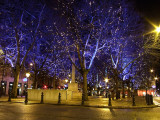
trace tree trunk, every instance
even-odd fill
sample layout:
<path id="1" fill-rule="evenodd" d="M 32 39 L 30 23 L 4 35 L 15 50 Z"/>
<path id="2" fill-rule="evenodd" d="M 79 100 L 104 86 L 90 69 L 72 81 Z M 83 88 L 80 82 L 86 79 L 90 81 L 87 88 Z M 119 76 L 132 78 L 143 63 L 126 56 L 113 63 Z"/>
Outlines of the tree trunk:
<path id="1" fill-rule="evenodd" d="M 128 93 L 128 96 L 126 97 L 130 98 L 131 97 L 130 88 L 130 83 L 127 84 L 128 90 L 127 89 Z"/>
<path id="2" fill-rule="evenodd" d="M 115 84 L 114 88 L 116 95 L 116 99 L 120 99 L 120 91 L 118 90 L 119 86 L 119 78 L 118 80 L 119 76 L 118 78 L 119 74 L 117 70 L 118 69 L 113 69 L 115 70 L 112 72 L 114 72 L 114 76 Z"/>
<path id="3" fill-rule="evenodd" d="M 125 93 L 124 84 L 124 80 L 122 83 L 122 98 L 125 98 Z"/>
<path id="4" fill-rule="evenodd" d="M 34 75 L 33 88 L 33 89 L 37 89 L 37 76 L 38 72 L 36 70 L 34 74 Z"/>
<path id="5" fill-rule="evenodd" d="M 13 98 L 17 98 L 17 89 L 19 80 L 20 70 L 17 66 L 17 69 L 15 71 L 14 78 L 14 82 L 12 92 L 12 96 Z"/>
<path id="6" fill-rule="evenodd" d="M 114 100 L 114 96 L 115 92 L 114 89 L 111 93 L 111 97 L 113 101 Z"/>
<path id="7" fill-rule="evenodd" d="M 34 75 L 33 88 L 34 89 L 38 88 L 37 87 L 36 85 L 37 81 L 36 73 L 35 71 Z"/>
<path id="8" fill-rule="evenodd" d="M 87 83 L 87 76 L 88 72 L 87 71 L 83 71 L 83 88 L 84 100 L 87 101 L 88 100 L 88 96 Z"/>
<path id="9" fill-rule="evenodd" d="M 53 80 L 53 84 L 52 82 L 53 88 L 53 89 L 57 88 L 55 87 L 55 83 L 56 75 L 54 75 Z"/>
<path id="10" fill-rule="evenodd" d="M 118 81 L 118 77 L 115 77 L 116 83 L 116 87 L 115 85 L 116 89 L 116 99 L 119 99 L 120 96 L 119 95 L 118 87 L 119 87 Z"/>

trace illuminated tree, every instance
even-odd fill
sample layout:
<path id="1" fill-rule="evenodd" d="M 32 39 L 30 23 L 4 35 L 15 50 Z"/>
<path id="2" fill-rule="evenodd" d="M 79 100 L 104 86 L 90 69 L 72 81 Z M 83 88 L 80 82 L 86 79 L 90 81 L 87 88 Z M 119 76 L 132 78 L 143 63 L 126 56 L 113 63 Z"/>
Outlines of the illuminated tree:
<path id="1" fill-rule="evenodd" d="M 14 83 L 12 93 L 13 91 L 13 97 L 17 97 L 17 90 L 20 72 L 22 69 L 26 59 L 29 52 L 33 47 L 36 40 L 36 38 L 40 24 L 41 17 L 45 6 L 40 3 L 33 2 L 29 1 L 31 2 L 29 4 L 22 1 L 22 2 L 21 2 L 17 0 L 13 1 L 6 1 L 5 0 L 4 5 L 1 10 L 2 16 L 3 16 L 0 22 L 1 26 L 1 31 L 3 31 L 2 35 L 1 36 L 1 44 L 3 47 L 3 52 L 4 50 L 6 54 L 0 57 L 5 57 L 11 65 L 13 69 L 14 77 Z M 34 7 L 38 8 L 39 7 L 36 12 Z"/>
<path id="2" fill-rule="evenodd" d="M 97 52 L 105 46 L 104 39 L 104 35 L 103 34 L 105 30 L 105 26 L 107 22 L 107 15 L 105 18 L 105 16 L 108 11 L 102 10 L 101 7 L 105 8 L 105 5 L 101 3 L 92 1 L 88 2 L 87 1 L 77 2 L 71 1 L 68 3 L 61 2 L 58 4 L 63 5 L 59 7 L 62 8 L 62 18 L 66 19 L 65 24 L 66 22 L 66 29 L 62 30 L 56 23 L 55 25 L 58 33 L 63 39 L 66 43 L 66 49 L 69 55 L 69 57 L 72 62 L 76 68 L 81 74 L 83 77 L 83 92 L 86 100 L 88 99 L 87 94 L 87 75 L 93 63 L 94 59 L 96 56 Z M 75 55 L 78 59 L 79 60 L 74 63 L 71 56 L 75 54 Z"/>
<path id="3" fill-rule="evenodd" d="M 130 64 L 130 63 L 134 62 L 139 55 L 139 47 L 135 48 L 136 44 L 138 46 L 139 42 L 136 37 L 138 34 L 137 30 L 140 30 L 141 23 L 140 18 L 134 11 L 131 6 L 131 4 L 124 0 L 118 1 L 119 2 L 113 1 L 107 1 L 107 5 L 105 1 L 84 1 L 79 2 L 71 1 L 67 3 L 59 1 L 59 6 L 58 10 L 61 11 L 62 18 L 65 23 L 65 28 L 60 28 L 56 22 L 55 26 L 57 30 L 58 35 L 62 37 L 62 38 L 66 43 L 66 48 L 69 54 L 70 59 L 75 66 L 78 71 L 82 74 L 83 78 L 83 83 L 84 87 L 83 92 L 87 101 L 87 75 L 90 70 L 96 55 L 102 56 L 104 53 L 111 57 L 111 59 L 113 76 L 116 84 L 116 92 L 118 89 L 118 82 L 119 76 Z M 79 60 L 74 63 L 70 54 L 75 54 L 78 59 Z M 136 55 L 129 55 L 134 51 L 128 52 L 129 46 L 134 50 Z M 133 44 L 135 45 L 130 45 Z"/>
<path id="4" fill-rule="evenodd" d="M 112 14 L 108 14 L 109 20 L 110 18 L 109 24 L 106 24 L 106 30 L 107 38 L 105 42 L 107 45 L 104 50 L 101 51 L 100 58 L 98 59 L 103 59 L 102 57 L 106 56 L 106 60 L 104 60 L 107 64 L 104 65 L 107 67 L 108 72 L 113 79 L 114 87 L 115 90 L 117 94 L 119 85 L 120 84 L 118 83 L 123 81 L 122 75 L 123 76 L 127 77 L 124 80 L 131 75 L 125 75 L 130 70 L 132 63 L 138 60 L 142 57 L 142 52 L 143 52 L 141 48 L 143 45 L 142 41 L 142 37 L 140 37 L 142 33 L 143 24 L 141 19 L 134 10 L 131 3 L 129 3 L 125 0 L 122 0 L 117 3 L 113 3 L 109 10 Z M 118 95 L 117 98 L 118 100 Z"/>

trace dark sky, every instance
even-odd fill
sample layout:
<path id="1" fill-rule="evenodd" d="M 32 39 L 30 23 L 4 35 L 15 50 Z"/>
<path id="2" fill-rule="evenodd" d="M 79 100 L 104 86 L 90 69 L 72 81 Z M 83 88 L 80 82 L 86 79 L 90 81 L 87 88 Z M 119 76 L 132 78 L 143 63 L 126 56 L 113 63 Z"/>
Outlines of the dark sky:
<path id="1" fill-rule="evenodd" d="M 137 3 L 135 4 L 137 9 L 145 20 L 146 18 L 148 19 L 157 25 L 159 25 L 160 23 L 160 0 L 132 0 Z M 48 6 L 53 8 L 57 7 L 56 1 L 58 0 L 45 0 Z M 129 1 L 131 0 L 127 0 Z"/>
<path id="2" fill-rule="evenodd" d="M 160 19 L 160 0 L 132 0 L 136 2 L 136 7 L 141 14 L 143 16 L 147 18 L 152 20 L 153 21 L 158 23 L 159 25 L 160 21 L 159 23 Z M 53 7 L 54 6 L 58 5 L 56 3 L 57 0 L 45 0 L 48 5 Z"/>
<path id="3" fill-rule="evenodd" d="M 141 14 L 143 16 L 149 19 L 157 24 L 160 24 L 160 0 L 136 0 L 136 6 L 138 10 Z"/>

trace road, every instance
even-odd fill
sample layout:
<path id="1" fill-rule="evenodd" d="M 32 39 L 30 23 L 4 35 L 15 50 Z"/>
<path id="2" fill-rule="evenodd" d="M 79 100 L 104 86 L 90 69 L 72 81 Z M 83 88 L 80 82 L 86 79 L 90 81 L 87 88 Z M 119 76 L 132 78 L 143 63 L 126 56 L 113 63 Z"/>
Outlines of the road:
<path id="1" fill-rule="evenodd" d="M 0 105 L 0 120 L 158 120 L 160 119 L 160 115 L 159 113 L 160 109 L 159 107 L 155 108 L 131 109 L 118 109 L 98 108 L 89 107 L 73 106 L 63 106 L 44 104 L 35 104 L 25 105 L 22 103 L 13 103 L 1 102 Z"/>

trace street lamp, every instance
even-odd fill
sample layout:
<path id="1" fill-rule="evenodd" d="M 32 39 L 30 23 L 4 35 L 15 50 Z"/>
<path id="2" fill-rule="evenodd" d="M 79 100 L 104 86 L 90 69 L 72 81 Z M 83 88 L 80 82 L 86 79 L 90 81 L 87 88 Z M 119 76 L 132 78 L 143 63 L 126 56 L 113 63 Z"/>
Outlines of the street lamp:
<path id="1" fill-rule="evenodd" d="M 147 80 L 146 87 L 146 97 L 147 95 L 147 87 L 149 89 L 150 88 L 149 81 L 150 80 Z M 152 75 L 154 71 L 153 69 L 150 70 L 151 74 L 150 78 L 152 81 Z"/>
<path id="2" fill-rule="evenodd" d="M 107 90 L 109 87 L 108 88 L 107 84 L 109 81 L 108 77 L 106 78 L 105 79 L 105 87 L 106 91 L 105 89 L 106 93 L 106 99 L 108 95 L 107 94 Z"/>
<path id="3" fill-rule="evenodd" d="M 106 84 L 109 80 L 108 78 L 105 78 L 105 79 Z"/>
<path id="4" fill-rule="evenodd" d="M 151 69 L 150 72 L 153 73 L 153 71 L 155 70 Z"/>
<path id="5" fill-rule="evenodd" d="M 25 104 L 29 103 L 28 102 L 28 92 L 27 94 L 28 90 L 27 92 L 28 86 L 28 78 L 27 80 L 27 88 L 25 94 Z M 26 73 L 26 74 L 27 79 L 30 75 L 30 73 Z"/>
<path id="6" fill-rule="evenodd" d="M 33 66 L 33 63 L 30 63 L 30 66 Z"/>
<path id="7" fill-rule="evenodd" d="M 30 73 L 26 73 L 26 74 L 27 79 L 30 75 Z"/>
<path id="8" fill-rule="evenodd" d="M 30 75 L 30 73 L 26 73 L 27 81 L 27 90 L 28 88 L 28 79 Z"/>
<path id="9" fill-rule="evenodd" d="M 156 30 L 154 30 L 158 33 L 160 33 L 160 26 L 156 27 Z"/>
<path id="10" fill-rule="evenodd" d="M 156 77 L 153 79 L 157 80 L 159 78 Z"/>
<path id="11" fill-rule="evenodd" d="M 68 80 L 68 79 L 66 79 L 65 81 L 67 84 Z"/>

